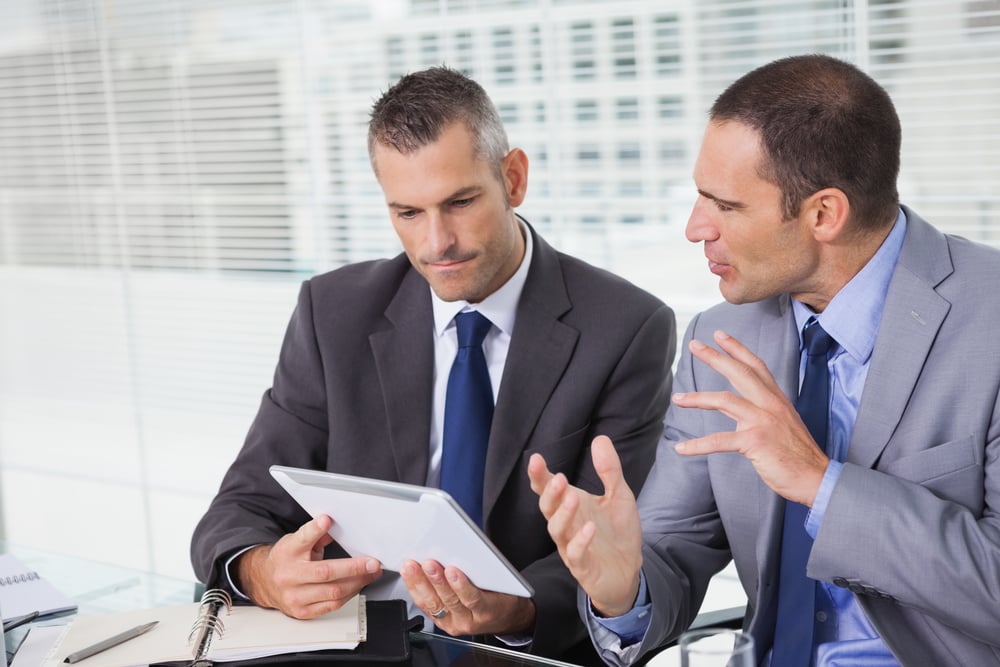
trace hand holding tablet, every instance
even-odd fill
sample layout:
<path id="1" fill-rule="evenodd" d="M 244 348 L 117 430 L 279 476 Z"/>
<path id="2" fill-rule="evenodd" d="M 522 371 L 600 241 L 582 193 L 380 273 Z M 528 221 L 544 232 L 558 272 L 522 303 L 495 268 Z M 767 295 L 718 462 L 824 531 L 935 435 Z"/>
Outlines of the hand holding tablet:
<path id="1" fill-rule="evenodd" d="M 270 467 L 271 476 L 313 517 L 324 514 L 334 519 L 329 534 L 352 556 L 371 556 L 381 561 L 384 568 L 397 571 L 406 560 L 436 560 L 444 566 L 454 566 L 463 571 L 473 584 L 482 589 L 529 598 L 533 593 L 529 584 L 446 492 L 438 489 L 332 473 L 274 465 Z"/>

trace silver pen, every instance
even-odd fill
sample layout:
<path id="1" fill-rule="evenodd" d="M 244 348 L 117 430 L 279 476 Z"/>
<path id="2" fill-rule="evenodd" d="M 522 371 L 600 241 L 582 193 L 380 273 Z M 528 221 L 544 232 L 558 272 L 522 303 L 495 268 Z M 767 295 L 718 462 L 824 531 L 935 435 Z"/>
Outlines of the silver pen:
<path id="1" fill-rule="evenodd" d="M 157 625 L 158 621 L 153 621 L 132 628 L 70 654 L 65 658 L 64 662 L 72 664 L 83 660 L 141 635 L 148 631 Z"/>

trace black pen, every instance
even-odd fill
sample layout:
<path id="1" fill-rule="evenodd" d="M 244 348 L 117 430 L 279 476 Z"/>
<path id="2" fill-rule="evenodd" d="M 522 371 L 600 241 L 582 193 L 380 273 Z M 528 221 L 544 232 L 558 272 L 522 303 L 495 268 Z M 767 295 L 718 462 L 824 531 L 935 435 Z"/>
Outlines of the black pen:
<path id="1" fill-rule="evenodd" d="M 90 646 L 70 654 L 65 658 L 64 662 L 69 663 L 75 663 L 116 646 L 141 635 L 156 626 L 158 621 L 151 622 L 137 626 Z"/>
<path id="2" fill-rule="evenodd" d="M 8 620 L 3 622 L 3 631 L 7 632 L 11 630 L 34 620 L 39 616 L 40 612 L 38 611 L 34 611 Z"/>

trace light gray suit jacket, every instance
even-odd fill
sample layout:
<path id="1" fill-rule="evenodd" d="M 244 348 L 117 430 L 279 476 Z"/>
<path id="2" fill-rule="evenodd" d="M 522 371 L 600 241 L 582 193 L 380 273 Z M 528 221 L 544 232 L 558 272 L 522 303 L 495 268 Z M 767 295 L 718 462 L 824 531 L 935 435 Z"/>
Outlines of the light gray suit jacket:
<path id="1" fill-rule="evenodd" d="M 576 584 L 556 552 L 526 473 L 529 456 L 540 451 L 554 471 L 563 471 L 574 483 L 598 493 L 602 489 L 590 458 L 590 442 L 598 433 L 612 436 L 624 460 L 627 479 L 634 489 L 641 487 L 653 459 L 669 395 L 676 336 L 673 312 L 656 298 L 620 278 L 557 252 L 533 231 L 534 250 L 498 394 L 488 449 L 484 490 L 484 530 L 534 588 L 537 617 L 532 652 L 555 656 L 587 635 L 576 612 Z M 245 443 L 192 538 L 192 561 L 198 578 L 213 585 L 225 582 L 223 565 L 233 552 L 254 544 L 271 543 L 309 519 L 267 473 L 271 463 L 421 484 L 425 483 L 428 467 L 434 361 L 432 304 L 428 285 L 402 254 L 394 259 L 352 265 L 305 281 L 282 348 L 272 388 L 265 395 Z"/>
<path id="2" fill-rule="evenodd" d="M 849 588 L 902 665 L 1000 665 L 1000 312 L 1000 252 L 957 237 L 944 235 L 904 207 L 908 222 L 906 237 L 889 289 L 847 459 L 814 544 L 808 565 L 808 576 Z M 677 638 L 695 618 L 711 577 L 733 559 L 749 601 L 745 624 L 756 640 L 758 658 L 772 646 L 777 598 L 779 550 L 784 502 L 762 482 L 747 459 L 736 453 L 684 458 L 674 453 L 674 442 L 734 428 L 734 422 L 718 412 L 670 407 L 656 462 L 639 499 L 644 536 L 644 569 L 653 605 L 652 620 L 640 654 Z M 686 344 L 692 337 L 711 344 L 714 329 L 727 330 L 764 360 L 787 396 L 796 396 L 798 383 L 798 337 L 788 295 L 746 305 L 721 304 L 693 320 L 686 335 L 674 387 L 679 392 L 731 390 L 727 380 L 691 357 Z M 601 656 L 610 663 L 621 662 L 606 650 Z"/>

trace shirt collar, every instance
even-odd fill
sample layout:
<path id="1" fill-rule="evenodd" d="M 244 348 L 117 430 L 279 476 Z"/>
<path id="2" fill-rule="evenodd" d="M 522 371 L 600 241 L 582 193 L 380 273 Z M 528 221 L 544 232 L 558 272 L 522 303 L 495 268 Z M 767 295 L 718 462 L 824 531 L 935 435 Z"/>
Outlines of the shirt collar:
<path id="1" fill-rule="evenodd" d="M 871 356 L 884 307 L 888 287 L 903 244 L 907 224 L 905 213 L 900 209 L 892 230 L 873 257 L 868 262 L 835 296 L 817 318 L 824 329 L 836 340 L 839 345 L 859 363 L 864 364 Z M 801 343 L 801 331 L 806 321 L 815 314 L 809 307 L 793 299 L 793 309 Z"/>
<path id="2" fill-rule="evenodd" d="M 448 302 L 441 299 L 431 290 L 435 332 L 438 337 L 442 336 L 457 314 L 466 310 L 476 310 L 489 319 L 494 326 L 511 337 L 515 323 L 517 307 L 527 276 L 533 254 L 533 241 L 531 232 L 518 216 L 519 229 L 525 239 L 525 253 L 520 265 L 510 279 L 494 292 L 478 303 L 472 304 L 464 300 Z"/>

